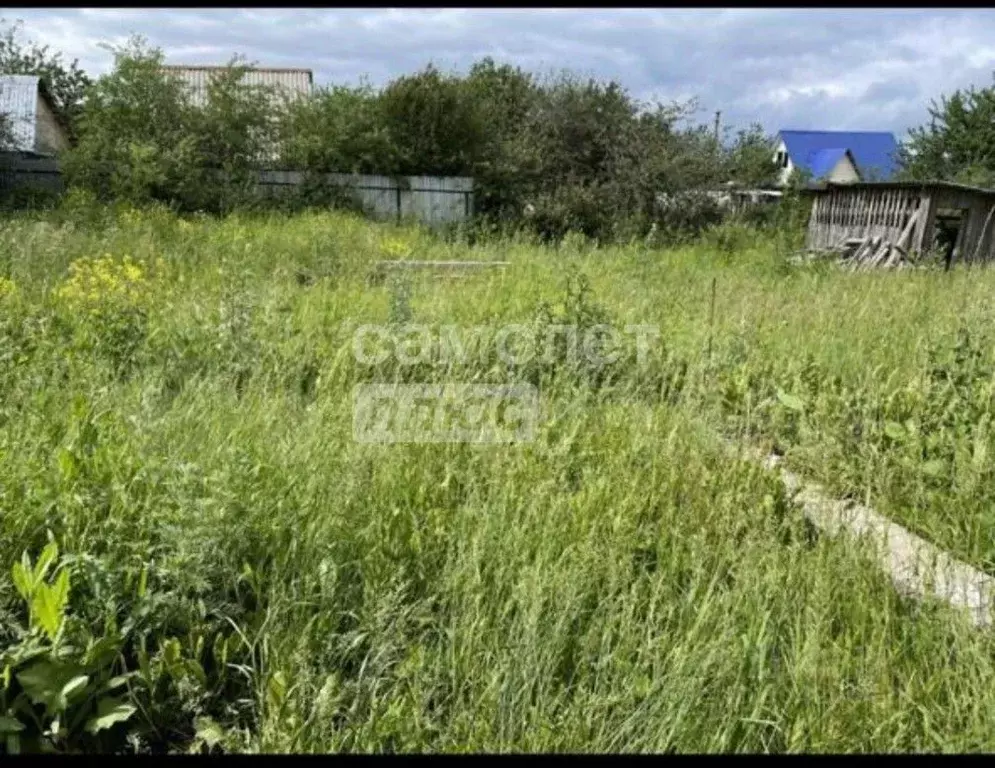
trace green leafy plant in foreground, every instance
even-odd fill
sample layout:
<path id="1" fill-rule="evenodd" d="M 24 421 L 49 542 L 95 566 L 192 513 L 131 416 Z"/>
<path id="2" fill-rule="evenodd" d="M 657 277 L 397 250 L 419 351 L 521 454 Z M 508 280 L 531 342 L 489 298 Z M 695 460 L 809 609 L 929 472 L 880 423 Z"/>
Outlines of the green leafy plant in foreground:
<path id="1" fill-rule="evenodd" d="M 74 625 L 68 614 L 70 574 L 64 563 L 58 563 L 58 546 L 51 540 L 34 564 L 26 551 L 12 569 L 13 582 L 27 609 L 28 625 L 17 629 L 18 641 L 0 653 L 0 731 L 6 751 L 13 754 L 22 751 L 63 751 L 72 745 L 99 750 L 102 733 L 131 718 L 136 709 L 123 694 L 134 673 L 118 673 L 121 638 L 111 631 L 98 640 Z"/>

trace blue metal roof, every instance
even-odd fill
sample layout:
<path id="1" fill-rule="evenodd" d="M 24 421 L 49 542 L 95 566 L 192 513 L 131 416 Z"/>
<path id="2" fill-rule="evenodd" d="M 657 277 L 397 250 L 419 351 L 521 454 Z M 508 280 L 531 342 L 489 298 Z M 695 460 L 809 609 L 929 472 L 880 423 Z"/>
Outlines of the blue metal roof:
<path id="1" fill-rule="evenodd" d="M 817 179 L 832 170 L 845 150 L 849 151 L 862 179 L 888 180 L 895 174 L 898 165 L 897 158 L 898 145 L 893 134 L 885 132 L 808 131 L 782 130 L 779 134 L 787 148 L 788 154 L 793 164 L 810 172 Z M 834 157 L 832 164 L 826 165 Z"/>
<path id="2" fill-rule="evenodd" d="M 838 148 L 821 149 L 811 153 L 808 157 L 808 165 L 814 178 L 819 179 L 830 174 L 837 164 L 849 151 L 845 148 Z"/>

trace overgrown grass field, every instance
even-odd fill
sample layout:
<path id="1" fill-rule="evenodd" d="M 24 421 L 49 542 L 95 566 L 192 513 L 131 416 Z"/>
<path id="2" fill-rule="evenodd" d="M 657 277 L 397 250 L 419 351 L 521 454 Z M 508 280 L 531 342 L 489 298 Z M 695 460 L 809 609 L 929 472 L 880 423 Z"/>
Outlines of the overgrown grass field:
<path id="1" fill-rule="evenodd" d="M 9 219 L 0 231 L 0 738 L 5 750 L 448 751 L 717 751 L 990 750 L 995 748 L 995 643 L 944 605 L 910 603 L 895 593 L 863 542 L 816 537 L 774 473 L 729 454 L 720 438 L 781 449 L 790 466 L 841 495 L 854 495 L 977 566 L 995 572 L 992 394 L 995 277 L 988 270 L 849 275 L 824 266 L 790 267 L 779 239 L 732 227 L 685 248 L 598 247 L 574 237 L 554 247 L 507 239 L 479 245 L 333 213 L 219 220 L 124 209 Z M 353 436 L 353 388 L 362 382 L 527 382 L 539 388 L 543 413 L 533 440 L 511 445 L 358 443 Z M 596 368 L 565 360 L 514 367 L 486 354 L 460 363 L 362 364 L 353 352 L 353 329 L 364 324 L 541 327 L 550 324 L 655 324 L 661 333 L 647 356 Z M 506 260 L 511 266 L 453 281 L 431 276 L 370 282 L 374 261 L 396 258 Z"/>

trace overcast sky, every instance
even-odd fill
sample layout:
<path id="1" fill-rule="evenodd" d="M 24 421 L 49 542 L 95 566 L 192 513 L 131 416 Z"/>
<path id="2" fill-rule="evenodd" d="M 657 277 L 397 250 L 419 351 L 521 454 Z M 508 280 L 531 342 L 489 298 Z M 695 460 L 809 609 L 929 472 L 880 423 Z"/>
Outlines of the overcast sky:
<path id="1" fill-rule="evenodd" d="M 780 128 L 892 130 L 902 139 L 909 127 L 925 122 L 929 100 L 960 87 L 990 85 L 995 64 L 995 11 L 988 9 L 943 10 L 913 9 L 720 10 L 632 9 L 540 10 L 510 9 L 252 9 L 248 10 L 0 9 L 5 20 L 23 19 L 25 37 L 52 45 L 95 75 L 108 71 L 112 58 L 98 43 L 121 43 L 134 31 L 164 50 L 168 63 L 221 64 L 237 52 L 262 66 L 312 68 L 316 84 L 357 83 L 364 75 L 375 85 L 433 62 L 441 68 L 463 70 L 485 54 L 541 73 L 567 68 L 583 74 L 618 79 L 638 98 L 668 101 L 698 97 L 704 122 L 721 109 L 723 123 L 739 127 L 758 121 L 771 133 Z"/>

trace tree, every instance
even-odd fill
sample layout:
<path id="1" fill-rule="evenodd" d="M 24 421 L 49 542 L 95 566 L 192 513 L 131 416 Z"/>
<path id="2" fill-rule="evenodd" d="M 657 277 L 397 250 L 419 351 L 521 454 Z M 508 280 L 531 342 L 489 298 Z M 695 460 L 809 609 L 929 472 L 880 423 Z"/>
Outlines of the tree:
<path id="1" fill-rule="evenodd" d="M 929 107 L 930 123 L 912 129 L 905 145 L 900 151 L 902 174 L 907 179 L 934 179 L 990 186 L 995 185 L 995 85 L 984 88 L 972 88 L 955 91 L 951 96 L 941 96 L 939 103 L 932 100 Z"/>
<path id="2" fill-rule="evenodd" d="M 472 66 L 462 84 L 465 96 L 475 113 L 476 119 L 484 128 L 470 173 L 475 181 L 475 204 L 479 213 L 497 219 L 517 218 L 521 214 L 523 192 L 527 185 L 525 172 L 533 163 L 536 152 L 524 130 L 530 115 L 536 108 L 542 94 L 531 74 L 508 64 L 497 65 L 492 58 L 487 57 Z"/>
<path id="3" fill-rule="evenodd" d="M 608 238 L 615 219 L 636 214 L 638 189 L 624 180 L 625 170 L 633 168 L 631 163 L 637 106 L 618 82 L 585 81 L 565 74 L 542 85 L 540 94 L 524 120 L 522 139 L 532 150 L 520 170 L 524 183 L 524 190 L 535 209 L 534 224 L 546 237 L 558 237 L 573 229 L 593 238 Z"/>
<path id="4" fill-rule="evenodd" d="M 114 55 L 113 71 L 99 78 L 87 92 L 78 143 L 65 157 L 64 168 L 70 185 L 86 188 L 104 200 L 125 200 L 138 204 L 160 200 L 183 210 L 227 211 L 244 203 L 256 184 L 251 174 L 275 154 L 279 112 L 270 89 L 241 85 L 246 67 L 235 59 L 210 79 L 204 105 L 195 105 L 183 82 L 163 69 L 163 53 L 135 36 L 125 46 L 110 49 Z"/>
<path id="5" fill-rule="evenodd" d="M 198 138 L 197 150 L 207 166 L 234 172 L 248 167 L 266 163 L 276 148 L 275 93 L 272 87 L 245 84 L 241 82 L 250 67 L 238 57 L 234 57 L 225 67 L 213 73 L 208 82 L 205 103 L 189 110 L 190 129 Z"/>
<path id="6" fill-rule="evenodd" d="M 760 125 L 755 124 L 746 129 L 739 131 L 734 142 L 726 151 L 724 171 L 729 180 L 746 187 L 757 188 L 773 186 L 778 181 L 779 169 L 774 157 L 774 139 L 766 134 Z"/>
<path id="7" fill-rule="evenodd" d="M 337 86 L 319 90 L 310 100 L 300 100 L 289 105 L 282 125 L 283 145 L 282 159 L 284 167 L 321 172 L 360 173 L 392 175 L 398 171 L 399 164 L 396 150 L 382 112 L 379 96 L 367 83 L 357 87 Z"/>
<path id="8" fill-rule="evenodd" d="M 208 83 L 205 104 L 187 107 L 188 130 L 195 142 L 195 150 L 199 172 L 190 175 L 202 185 L 198 190 L 186 188 L 186 203 L 199 209 L 228 211 L 249 200 L 256 182 L 255 171 L 273 163 L 278 157 L 278 142 L 281 109 L 277 102 L 275 90 L 271 87 L 243 84 L 243 78 L 249 67 L 236 56 L 222 69 L 212 74 Z"/>
<path id="9" fill-rule="evenodd" d="M 399 77 L 389 83 L 380 95 L 382 113 L 391 142 L 397 153 L 397 172 L 406 175 L 430 175 L 451 176 L 466 175 L 475 164 L 482 146 L 485 129 L 459 78 L 443 74 L 430 64 L 423 70 L 413 75 Z"/>
<path id="10" fill-rule="evenodd" d="M 75 60 L 65 65 L 61 53 L 49 53 L 49 46 L 39 46 L 30 40 L 23 44 L 17 39 L 23 22 L 17 21 L 0 33 L 0 72 L 8 74 L 35 75 L 41 77 L 52 99 L 56 115 L 66 127 L 71 141 L 75 140 L 85 92 L 91 81 Z M 0 27 L 9 24 L 6 20 L 0 18 Z"/>
<path id="11" fill-rule="evenodd" d="M 191 130 L 191 106 L 181 83 L 162 72 L 162 51 L 148 47 L 143 38 L 135 36 L 120 48 L 108 47 L 114 55 L 114 67 L 110 73 L 99 78 L 87 91 L 85 105 L 79 120 L 78 144 L 65 156 L 64 167 L 69 185 L 87 188 L 103 200 L 124 199 L 136 204 L 176 197 L 185 186 L 195 188 L 200 180 L 189 178 L 198 171 L 196 138 Z"/>

